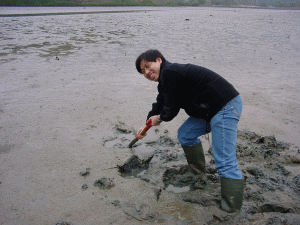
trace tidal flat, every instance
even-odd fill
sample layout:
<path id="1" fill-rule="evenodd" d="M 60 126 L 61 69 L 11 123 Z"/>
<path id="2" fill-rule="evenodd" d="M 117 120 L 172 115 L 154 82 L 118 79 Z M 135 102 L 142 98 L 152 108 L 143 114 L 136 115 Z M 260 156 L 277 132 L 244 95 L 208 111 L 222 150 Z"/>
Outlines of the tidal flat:
<path id="1" fill-rule="evenodd" d="M 299 60 L 300 42 L 300 10 L 288 10 L 198 7 L 94 7 L 79 9 L 102 12 L 95 13 L 58 14 L 62 12 L 78 12 L 79 8 L 10 8 L 9 14 L 50 13 L 54 15 L 18 16 L 0 16 L 0 64 L 1 68 L 0 97 L 0 113 L 1 201 L 0 225 L 19 224 L 88 224 L 290 224 L 299 224 L 300 140 L 299 116 L 300 92 Z M 140 53 L 151 48 L 160 50 L 170 62 L 198 64 L 215 71 L 232 83 L 240 93 L 243 101 L 243 111 L 239 126 L 237 153 L 239 167 L 245 178 L 244 204 L 240 214 L 234 217 L 219 210 L 220 186 L 210 148 L 211 136 L 202 137 L 207 165 L 207 174 L 205 180 L 199 180 L 189 173 L 183 153 L 177 139 L 177 129 L 188 117 L 183 111 L 172 121 L 150 129 L 146 137 L 129 150 L 128 145 L 135 136 L 135 132 L 145 123 L 147 114 L 156 98 L 157 84 L 148 81 L 135 70 L 135 59 Z M 6 9 L 1 6 L 0 15 Z M 121 168 L 127 168 L 125 175 Z"/>

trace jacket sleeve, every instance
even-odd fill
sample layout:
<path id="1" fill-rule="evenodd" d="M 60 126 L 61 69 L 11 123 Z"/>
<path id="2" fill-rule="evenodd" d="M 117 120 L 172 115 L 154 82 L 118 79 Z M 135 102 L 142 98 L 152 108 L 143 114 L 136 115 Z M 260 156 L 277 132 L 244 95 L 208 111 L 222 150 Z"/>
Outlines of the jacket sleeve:
<path id="1" fill-rule="evenodd" d="M 164 101 L 160 93 L 157 95 L 156 102 L 152 104 L 152 110 L 148 113 L 147 120 L 152 116 L 157 115 L 159 115 L 161 113 L 164 103 Z"/>
<path id="2" fill-rule="evenodd" d="M 180 89 L 179 91 L 181 81 L 180 80 L 180 75 L 175 72 L 169 71 L 165 71 L 163 75 L 162 87 L 161 88 L 162 97 L 164 101 L 164 104 L 160 113 L 160 116 L 161 120 L 166 121 L 170 121 L 175 117 L 176 117 L 180 110 L 180 106 L 179 102 L 180 96 L 179 97 Z"/>

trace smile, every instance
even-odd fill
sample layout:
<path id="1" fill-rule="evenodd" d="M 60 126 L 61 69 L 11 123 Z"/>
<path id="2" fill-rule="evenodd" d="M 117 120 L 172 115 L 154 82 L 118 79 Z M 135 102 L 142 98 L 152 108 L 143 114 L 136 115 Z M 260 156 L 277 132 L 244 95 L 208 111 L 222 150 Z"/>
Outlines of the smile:
<path id="1" fill-rule="evenodd" d="M 152 73 L 147 77 L 150 77 L 148 78 L 152 80 L 155 79 L 155 75 L 156 74 Z"/>

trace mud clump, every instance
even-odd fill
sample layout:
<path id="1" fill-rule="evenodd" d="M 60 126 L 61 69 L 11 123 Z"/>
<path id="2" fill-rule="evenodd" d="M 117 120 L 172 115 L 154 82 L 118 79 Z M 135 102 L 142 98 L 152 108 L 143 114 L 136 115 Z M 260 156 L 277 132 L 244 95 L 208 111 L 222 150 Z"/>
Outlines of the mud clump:
<path id="1" fill-rule="evenodd" d="M 163 180 L 165 187 L 172 185 L 172 186 L 181 188 L 189 186 L 190 190 L 200 189 L 204 189 L 207 185 L 207 181 L 201 176 L 196 175 L 193 173 L 188 165 L 184 165 L 184 166 L 169 168 L 164 172 L 163 176 Z"/>
<path id="2" fill-rule="evenodd" d="M 218 206 L 218 205 L 220 202 L 218 198 L 210 195 L 197 192 L 189 192 L 191 193 L 185 192 L 187 193 L 183 193 L 181 197 L 182 197 L 182 200 L 188 202 L 198 204 L 204 207 L 213 206 Z"/>
<path id="3" fill-rule="evenodd" d="M 277 158 L 280 156 L 280 152 L 284 151 L 289 148 L 290 145 L 282 142 L 277 142 L 275 137 L 273 136 L 260 136 L 254 133 L 255 132 L 243 131 L 238 131 L 237 144 L 237 157 L 238 159 L 243 158 L 244 161 L 253 162 L 251 161 L 264 160 L 272 160 Z"/>
<path id="4" fill-rule="evenodd" d="M 252 175 L 256 177 L 260 177 L 264 176 L 264 174 L 261 168 L 257 167 L 250 167 L 246 169 L 247 172 Z"/>
<path id="5" fill-rule="evenodd" d="M 109 189 L 114 187 L 115 185 L 113 179 L 102 177 L 104 178 L 99 179 L 94 182 L 94 186 L 98 187 L 102 189 Z"/>
<path id="6" fill-rule="evenodd" d="M 83 184 L 82 187 L 83 190 L 87 190 L 88 188 L 88 184 Z"/>
<path id="7" fill-rule="evenodd" d="M 62 222 L 58 222 L 54 225 L 72 225 L 72 223 L 63 221 Z"/>
<path id="8" fill-rule="evenodd" d="M 271 217 L 266 221 L 265 225 L 294 225 L 299 224 L 299 219 L 297 217 L 293 216 L 294 217 L 283 215 L 285 216 L 280 215 L 282 216 L 275 216 Z"/>
<path id="9" fill-rule="evenodd" d="M 176 168 L 170 168 L 166 170 L 163 176 L 163 181 L 166 186 L 167 186 L 171 184 L 177 187 L 182 187 L 194 184 L 195 182 L 195 177 L 191 171 L 188 165 L 187 165 L 185 166 L 184 166 Z"/>
<path id="10" fill-rule="evenodd" d="M 296 193 L 300 194 L 300 174 L 296 176 L 292 179 L 292 187 Z"/>
<path id="11" fill-rule="evenodd" d="M 280 174 L 284 176 L 288 176 L 291 172 L 286 169 L 281 163 L 277 162 L 269 162 L 271 163 L 267 163 L 265 166 L 265 168 L 267 168 Z"/>
<path id="12" fill-rule="evenodd" d="M 294 213 L 294 210 L 290 208 L 286 208 L 282 206 L 273 204 L 265 204 L 260 207 L 260 212 L 271 212 L 288 213 Z"/>
<path id="13" fill-rule="evenodd" d="M 162 192 L 162 189 L 160 188 L 155 188 L 153 189 L 154 193 L 154 194 L 156 198 L 157 203 L 159 199 Z"/>
<path id="14" fill-rule="evenodd" d="M 84 177 L 90 175 L 90 168 L 87 168 L 87 169 L 80 172 L 79 174 Z"/>

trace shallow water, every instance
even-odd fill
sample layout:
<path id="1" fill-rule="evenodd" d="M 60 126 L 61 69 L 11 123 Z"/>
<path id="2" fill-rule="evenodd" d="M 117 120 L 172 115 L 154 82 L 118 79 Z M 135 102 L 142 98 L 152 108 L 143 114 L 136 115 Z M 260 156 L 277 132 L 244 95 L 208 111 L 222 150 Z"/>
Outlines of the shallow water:
<path id="1" fill-rule="evenodd" d="M 189 186 L 183 187 L 175 187 L 174 185 L 170 184 L 166 189 L 166 191 L 169 191 L 175 193 L 179 193 L 186 192 L 190 191 L 190 187 Z"/>

